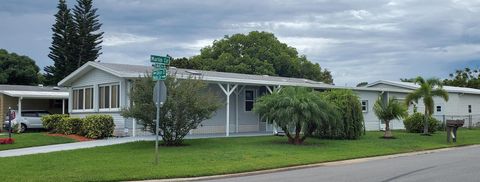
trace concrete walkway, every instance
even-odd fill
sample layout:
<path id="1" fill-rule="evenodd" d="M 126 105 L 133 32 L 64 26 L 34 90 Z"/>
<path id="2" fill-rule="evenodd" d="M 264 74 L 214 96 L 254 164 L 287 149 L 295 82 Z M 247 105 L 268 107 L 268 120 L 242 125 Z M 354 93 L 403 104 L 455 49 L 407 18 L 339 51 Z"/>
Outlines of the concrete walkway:
<path id="1" fill-rule="evenodd" d="M 60 151 L 71 150 L 96 147 L 113 145 L 126 143 L 138 141 L 151 141 L 155 140 L 155 136 L 150 135 L 148 136 L 129 137 L 117 138 L 111 138 L 100 140 L 88 141 L 71 143 L 50 145 L 34 147 L 15 149 L 0 151 L 0 157 L 9 157 L 27 155 L 33 154 L 46 153 Z M 184 138 L 188 139 L 211 138 L 217 138 L 226 137 L 225 134 L 204 134 L 200 135 L 188 135 Z M 255 133 L 240 133 L 230 134 L 229 138 L 230 137 L 235 137 L 258 136 L 263 136 L 272 135 L 272 133 L 257 132 Z"/>

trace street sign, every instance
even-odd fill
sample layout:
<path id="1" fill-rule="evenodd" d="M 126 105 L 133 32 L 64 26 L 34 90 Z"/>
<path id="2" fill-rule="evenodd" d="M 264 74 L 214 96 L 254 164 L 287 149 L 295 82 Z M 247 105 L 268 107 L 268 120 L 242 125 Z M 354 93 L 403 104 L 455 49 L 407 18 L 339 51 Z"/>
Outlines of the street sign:
<path id="1" fill-rule="evenodd" d="M 159 82 L 157 81 L 154 88 L 153 99 L 153 100 L 156 105 L 160 102 L 160 107 L 162 107 L 166 100 L 167 96 L 167 91 L 165 83 L 162 81 Z"/>
<path id="2" fill-rule="evenodd" d="M 167 76 L 167 70 L 165 69 L 154 69 L 152 75 L 154 81 L 163 80 L 165 80 Z"/>
<path id="3" fill-rule="evenodd" d="M 171 57 L 169 55 L 165 56 L 163 56 L 151 55 L 150 61 L 154 63 L 168 64 L 167 65 L 170 63 Z"/>
<path id="4" fill-rule="evenodd" d="M 167 66 L 172 58 L 168 55 L 164 56 L 151 55 L 150 61 L 152 62 L 153 69 L 152 76 L 154 81 L 163 80 L 165 80 L 167 76 Z"/>

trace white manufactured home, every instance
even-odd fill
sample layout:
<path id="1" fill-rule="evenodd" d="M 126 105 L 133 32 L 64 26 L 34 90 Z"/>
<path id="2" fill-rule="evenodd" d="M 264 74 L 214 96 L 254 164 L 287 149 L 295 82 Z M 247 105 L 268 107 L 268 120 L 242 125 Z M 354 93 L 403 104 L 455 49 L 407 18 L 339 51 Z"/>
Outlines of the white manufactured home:
<path id="1" fill-rule="evenodd" d="M 366 87 L 340 87 L 306 79 L 232 73 L 171 68 L 169 73 L 179 79 L 184 79 L 190 76 L 199 77 L 207 82 L 210 90 L 214 92 L 221 98 L 226 105 L 217 111 L 211 119 L 203 121 L 197 128 L 191 131 L 192 134 L 221 133 L 228 135 L 232 133 L 251 132 L 275 132 L 276 128 L 251 111 L 256 99 L 262 95 L 271 93 L 276 88 L 287 86 L 297 86 L 310 87 L 320 91 L 337 88 L 354 90 L 360 96 L 367 130 L 378 130 L 384 128 L 371 109 L 379 96 L 387 97 L 392 96 L 402 99 L 417 86 L 387 81 L 374 82 Z M 135 135 L 142 130 L 140 125 L 134 120 L 130 118 L 125 118 L 120 115 L 122 108 L 130 107 L 129 93 L 133 80 L 152 71 L 150 66 L 89 62 L 59 82 L 59 86 L 70 87 L 69 112 L 72 116 L 83 117 L 90 114 L 108 114 L 113 116 L 116 128 L 114 135 Z M 460 108 L 467 103 L 471 113 L 480 113 L 480 90 L 454 87 L 446 87 L 451 94 L 450 102 L 443 102 L 436 99 L 436 103 L 441 107 L 440 112 L 451 114 L 464 114 Z M 403 128 L 402 121 L 393 121 L 393 128 L 398 129 Z M 419 112 L 422 107 L 419 103 Z"/>

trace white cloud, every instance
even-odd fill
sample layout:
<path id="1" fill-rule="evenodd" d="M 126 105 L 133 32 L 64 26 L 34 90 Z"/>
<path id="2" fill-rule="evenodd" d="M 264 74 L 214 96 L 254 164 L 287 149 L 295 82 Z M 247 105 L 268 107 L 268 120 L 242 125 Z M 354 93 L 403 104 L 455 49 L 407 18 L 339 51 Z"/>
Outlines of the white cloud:
<path id="1" fill-rule="evenodd" d="M 138 35 L 133 34 L 129 33 L 119 33 L 111 32 L 113 33 L 106 32 L 108 33 L 105 33 L 102 45 L 105 46 L 121 46 L 131 44 L 138 44 L 151 42 L 157 40 L 157 38 L 153 37 Z"/>

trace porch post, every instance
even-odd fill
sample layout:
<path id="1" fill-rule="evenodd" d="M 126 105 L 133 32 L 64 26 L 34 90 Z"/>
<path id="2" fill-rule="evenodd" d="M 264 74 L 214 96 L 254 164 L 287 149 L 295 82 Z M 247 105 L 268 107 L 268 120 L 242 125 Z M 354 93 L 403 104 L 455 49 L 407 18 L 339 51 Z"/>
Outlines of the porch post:
<path id="1" fill-rule="evenodd" d="M 243 86 L 239 89 L 235 90 L 236 98 L 236 105 L 235 109 L 236 107 L 235 118 L 235 132 L 238 133 L 239 131 L 238 126 L 239 128 L 238 121 L 238 106 L 239 108 L 238 97 L 239 95 L 245 87 L 246 86 Z"/>
<path id="2" fill-rule="evenodd" d="M 136 135 L 136 120 L 137 119 L 133 118 L 132 123 L 132 136 L 135 137 Z"/>
<path id="3" fill-rule="evenodd" d="M 227 88 L 225 89 L 223 85 L 219 83 L 218 84 L 219 86 L 226 95 L 226 136 L 229 136 L 230 128 L 229 130 L 230 116 L 230 105 L 229 100 L 230 96 L 236 88 L 239 85 L 234 85 L 231 89 L 229 83 L 227 84 Z"/>
<path id="4" fill-rule="evenodd" d="M 65 114 L 65 99 L 62 99 L 62 114 Z"/>

